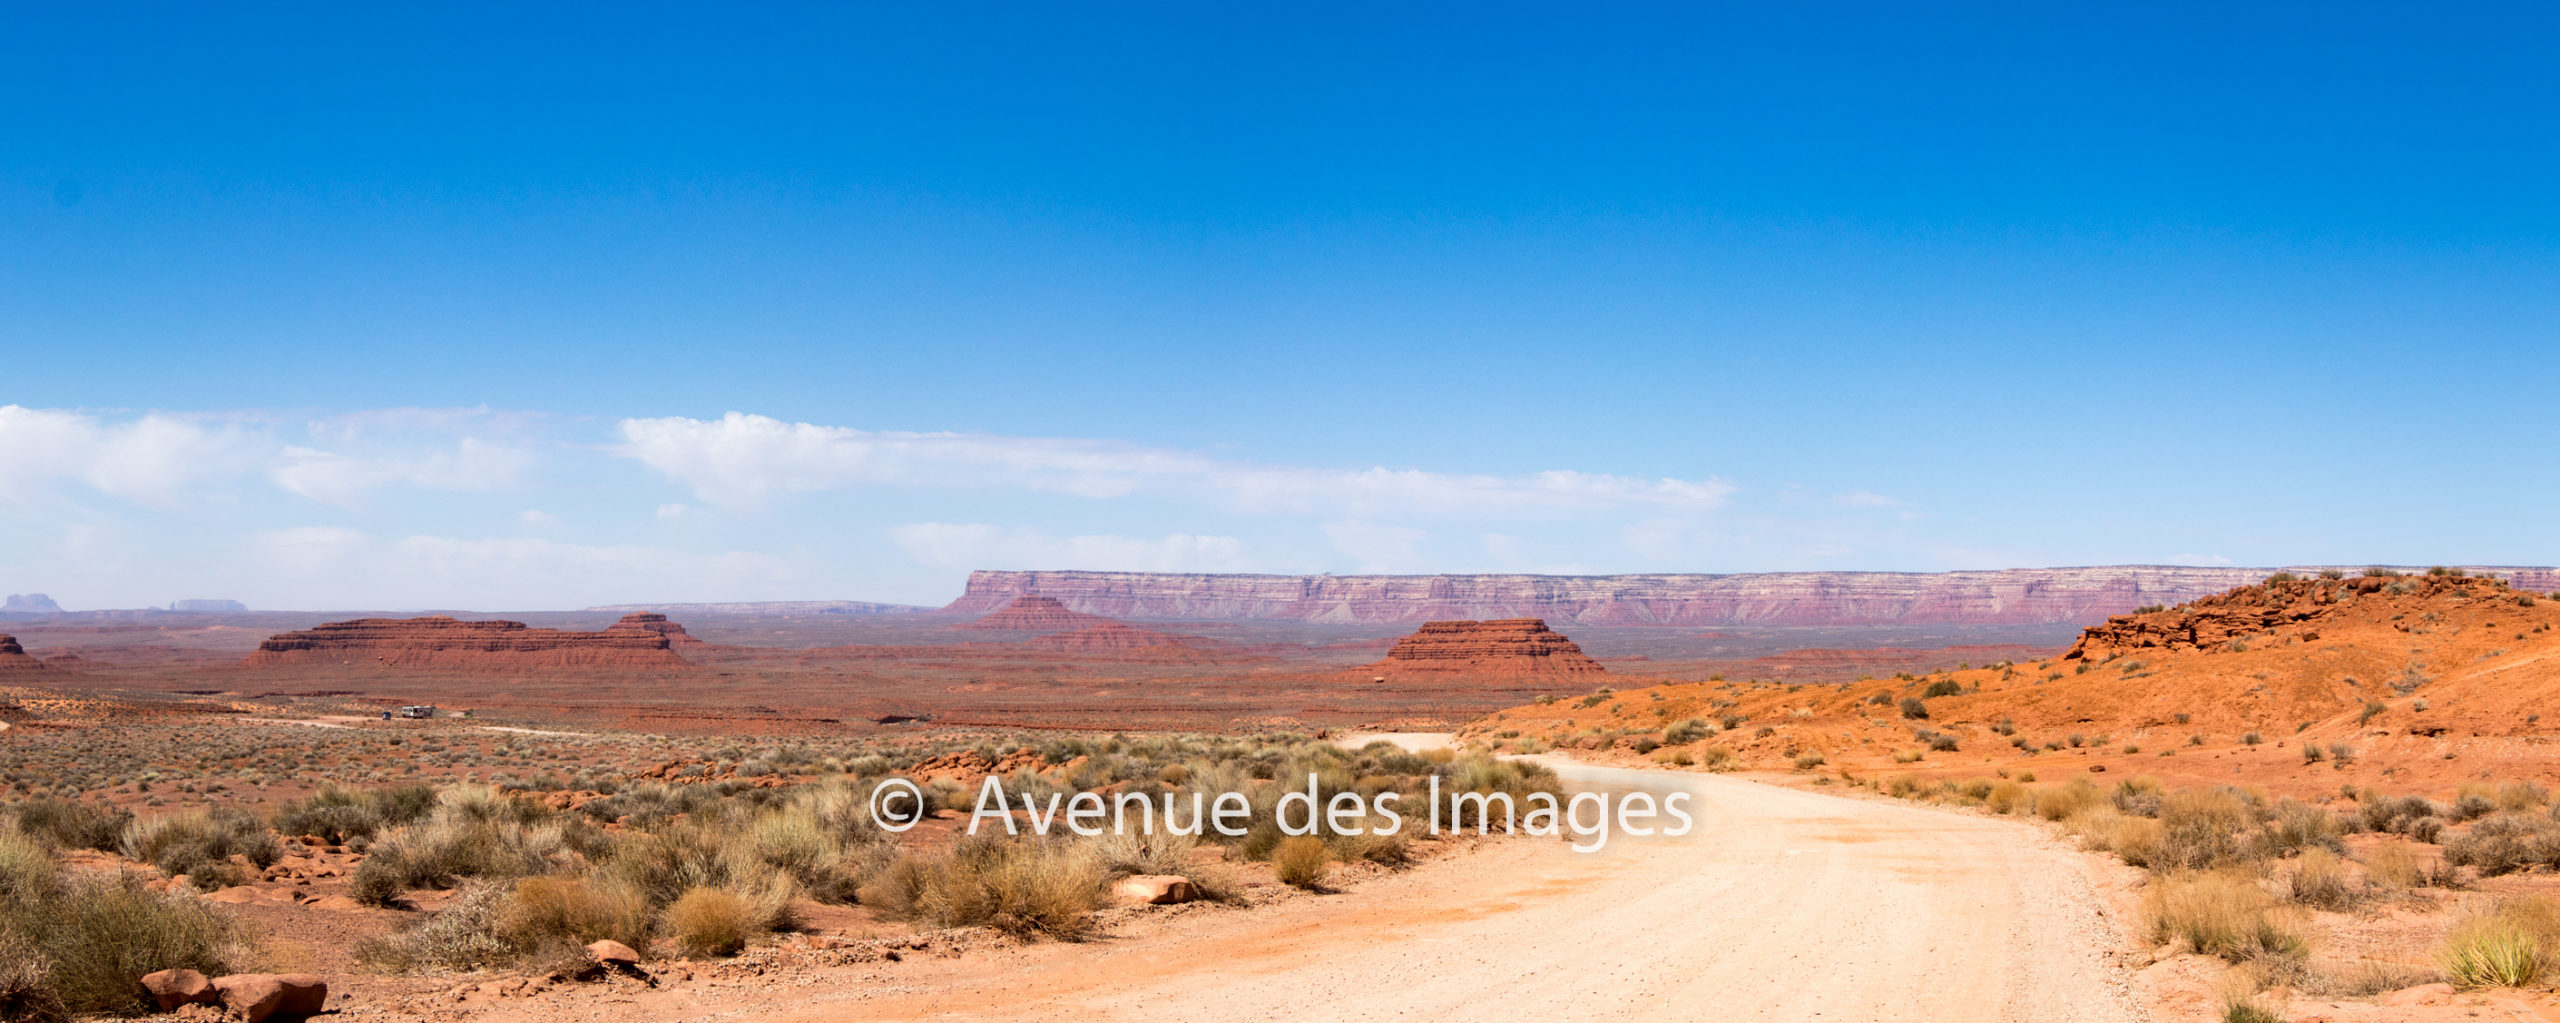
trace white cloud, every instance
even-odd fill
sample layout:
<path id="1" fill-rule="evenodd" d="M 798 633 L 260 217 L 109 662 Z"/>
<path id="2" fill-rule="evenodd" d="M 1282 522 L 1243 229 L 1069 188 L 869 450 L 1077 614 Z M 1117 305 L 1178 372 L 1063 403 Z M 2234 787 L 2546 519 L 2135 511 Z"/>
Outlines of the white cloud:
<path id="1" fill-rule="evenodd" d="M 920 563 L 944 568 L 1083 569 L 1176 572 L 1229 572 L 1250 570 L 1242 540 L 1226 536 L 1203 536 L 1177 533 L 1155 538 L 1097 535 L 1056 537 L 1034 530 L 1005 528 L 986 524 L 925 522 L 895 527 L 890 534 L 899 547 Z"/>
<path id="2" fill-rule="evenodd" d="M 113 423 L 84 413 L 0 405 L 0 497 L 19 503 L 34 499 L 61 482 L 74 481 L 105 494 L 153 505 L 173 505 L 206 483 L 239 473 L 255 463 L 255 442 L 234 426 L 211 427 L 195 419 L 153 413 L 129 422 Z"/>
<path id="3" fill-rule="evenodd" d="M 1112 441 L 940 433 L 880 432 L 784 421 L 733 412 L 716 421 L 677 417 L 623 420 L 621 451 L 715 504 L 752 505 L 774 494 L 884 487 L 1017 489 L 1103 499 L 1153 491 L 1185 495 L 1232 510 L 1260 514 L 1347 514 L 1538 515 L 1643 506 L 1695 510 L 1719 508 L 1737 488 L 1722 480 L 1647 479 L 1561 470 L 1514 476 L 1445 473 L 1381 468 L 1342 470 L 1230 462 L 1195 453 Z"/>
<path id="4" fill-rule="evenodd" d="M 1418 570 L 1424 565 L 1416 547 L 1430 535 L 1421 529 L 1355 520 L 1325 522 L 1320 528 L 1334 549 L 1354 559 L 1359 571 L 1367 573 L 1387 573 Z"/>
<path id="5" fill-rule="evenodd" d="M 360 456 L 296 446 L 285 446 L 267 470 L 268 477 L 280 488 L 313 500 L 343 508 L 361 507 L 375 491 L 392 486 L 458 491 L 495 489 L 517 485 L 535 463 L 532 453 L 522 448 L 465 436 L 449 449 L 421 453 Z"/>

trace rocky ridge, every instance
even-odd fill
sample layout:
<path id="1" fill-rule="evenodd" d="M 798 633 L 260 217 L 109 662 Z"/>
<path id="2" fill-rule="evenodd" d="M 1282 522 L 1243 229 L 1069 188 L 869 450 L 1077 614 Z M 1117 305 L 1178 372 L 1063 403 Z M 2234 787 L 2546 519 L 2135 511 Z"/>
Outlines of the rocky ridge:
<path id="1" fill-rule="evenodd" d="M 628 668 L 682 669 L 691 665 L 673 651 L 670 630 L 682 632 L 661 614 L 629 614 L 612 627 L 596 632 L 531 628 L 520 622 L 499 620 L 459 620 L 445 616 L 399 619 L 367 618 L 272 635 L 240 663 L 247 667 L 345 666 L 361 664 L 383 667 L 524 670 Z"/>
<path id="2" fill-rule="evenodd" d="M 1310 576 L 1070 571 L 983 571 L 972 573 L 963 595 L 942 610 L 953 617 L 986 615 L 1027 594 L 1037 594 L 1073 611 L 1119 619 L 1164 621 L 1263 620 L 1357 624 L 1535 617 L 1564 624 L 1629 625 L 2088 624 L 2150 604 L 2172 605 L 2260 582 L 2270 569 L 2114 566 L 1932 573 L 1818 572 L 1707 575 L 1542 576 L 1538 575 Z M 2505 568 L 2492 570 L 2524 589 L 2560 590 L 2560 569 Z"/>

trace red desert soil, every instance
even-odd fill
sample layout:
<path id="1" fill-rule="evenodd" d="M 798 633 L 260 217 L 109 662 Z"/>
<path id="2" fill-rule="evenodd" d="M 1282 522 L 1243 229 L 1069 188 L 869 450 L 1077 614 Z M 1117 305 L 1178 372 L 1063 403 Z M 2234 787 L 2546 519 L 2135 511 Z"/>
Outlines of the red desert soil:
<path id="1" fill-rule="evenodd" d="M 2560 778 L 2560 604 L 2478 576 L 2411 576 L 2269 581 L 2171 608 L 2116 617 L 2088 629 L 2071 652 L 2046 660 L 1838 685 L 1682 684 L 1513 708 L 1469 726 L 1475 738 L 1528 738 L 1633 757 L 1636 740 L 1686 718 L 1701 718 L 1723 729 L 1690 745 L 1727 748 L 1746 765 L 1780 766 L 1804 753 L 1820 753 L 1832 769 L 1910 771 L 1949 777 L 2028 769 L 2056 781 L 2066 772 L 2149 774 L 2176 784 L 2250 783 L 2293 794 L 2333 793 L 2349 781 L 2399 792 L 2443 791 L 2465 782 Z M 1952 736 L 1957 749 L 1930 751 L 1925 734 Z M 1904 699 L 1919 699 L 1925 717 L 1906 717 Z M 1925 759 L 1897 766 L 1894 757 L 1918 752 Z"/>
<path id="2" fill-rule="evenodd" d="M 511 671 L 547 669 L 683 669 L 691 665 L 671 650 L 673 636 L 682 634 L 682 628 L 655 614 L 630 614 L 610 628 L 595 632 L 530 628 L 521 622 L 497 620 L 458 620 L 444 615 L 407 619 L 372 618 L 333 623 L 272 636 L 240 662 L 243 667 L 276 668 L 364 665 L 370 667 L 472 669 Z"/>

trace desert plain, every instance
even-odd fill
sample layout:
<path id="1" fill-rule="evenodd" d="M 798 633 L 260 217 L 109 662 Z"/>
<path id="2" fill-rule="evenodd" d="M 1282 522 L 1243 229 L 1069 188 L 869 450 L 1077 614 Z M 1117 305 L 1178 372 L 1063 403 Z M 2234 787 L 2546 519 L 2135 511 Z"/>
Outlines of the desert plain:
<path id="1" fill-rule="evenodd" d="M 986 572 L 945 608 L 839 602 L 633 606 L 533 612 L 63 611 L 21 594 L 0 625 L 0 1015 L 499 1020 L 1140 1019 L 1577 1019 L 2388 1020 L 2550 1018 L 2560 945 L 2560 573 L 2538 568 L 2306 566 L 1630 577 L 1308 577 Z M 1038 834 L 1044 801 L 1086 794 L 1163 808 L 1164 831 Z M 1638 797 L 1693 819 L 1686 835 L 1606 812 L 1595 833 L 1530 807 Z M 1304 788 L 1308 807 L 1397 796 L 1410 814 L 1295 834 L 1286 797 Z M 1233 792 L 1236 828 L 1179 831 L 1176 808 Z M 912 785 L 911 811 L 877 802 L 890 781 Z"/>

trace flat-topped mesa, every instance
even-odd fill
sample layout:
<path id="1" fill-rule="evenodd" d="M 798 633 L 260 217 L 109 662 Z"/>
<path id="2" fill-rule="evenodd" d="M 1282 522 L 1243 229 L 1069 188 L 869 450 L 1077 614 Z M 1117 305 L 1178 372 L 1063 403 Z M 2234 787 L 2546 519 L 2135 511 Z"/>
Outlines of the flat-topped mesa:
<path id="1" fill-rule="evenodd" d="M 1106 624 L 1117 624 L 1108 618 L 1074 611 L 1055 598 L 1034 594 L 1027 594 L 1015 598 L 1007 606 L 958 627 L 977 630 L 1036 631 L 1066 631 Z"/>
<path id="2" fill-rule="evenodd" d="M 42 660 L 28 655 L 13 635 L 0 635 L 0 673 L 30 672 L 48 670 L 48 665 Z"/>
<path id="3" fill-rule="evenodd" d="M 682 624 L 671 621 L 662 613 L 641 612 L 626 614 L 606 631 L 627 630 L 650 632 L 665 636 L 671 648 L 706 646 L 705 641 L 690 635 Z"/>
<path id="4" fill-rule="evenodd" d="M 1370 668 L 1381 672 L 1420 671 L 1495 674 L 1600 674 L 1606 670 L 1565 636 L 1550 630 L 1542 619 L 1520 618 L 1483 621 L 1459 620 L 1426 622 L 1414 633 L 1398 640 L 1385 659 Z"/>
<path id="5" fill-rule="evenodd" d="M 685 669 L 691 665 L 673 651 L 669 634 L 628 618 L 611 628 L 594 632 L 531 628 L 520 622 L 497 620 L 462 621 L 442 615 L 408 619 L 369 618 L 330 624 L 271 636 L 241 662 L 246 667 L 336 667 L 363 665 L 380 667 L 510 671 L 569 669 Z"/>

